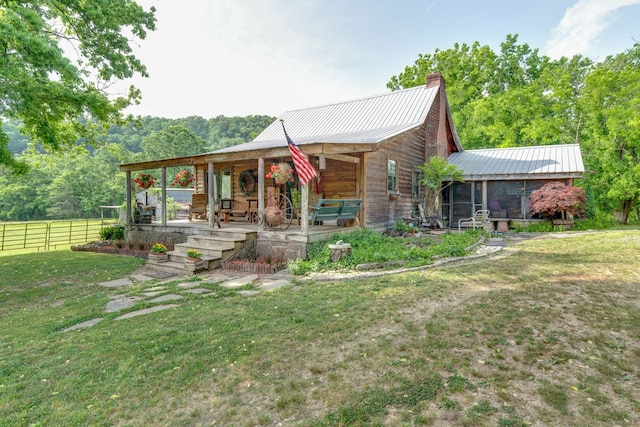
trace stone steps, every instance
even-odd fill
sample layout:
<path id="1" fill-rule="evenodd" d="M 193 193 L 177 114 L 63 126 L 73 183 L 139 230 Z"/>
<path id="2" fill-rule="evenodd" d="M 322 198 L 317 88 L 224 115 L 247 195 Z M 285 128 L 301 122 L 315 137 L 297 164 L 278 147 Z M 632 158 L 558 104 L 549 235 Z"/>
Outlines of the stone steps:
<path id="1" fill-rule="evenodd" d="M 179 274 L 186 274 L 194 271 L 184 265 L 187 258 L 187 251 L 194 248 L 203 254 L 204 265 L 197 270 L 210 270 L 218 267 L 224 261 L 234 258 L 238 253 L 250 251 L 251 245 L 255 246 L 255 242 L 257 238 L 257 233 L 255 232 L 238 229 L 202 229 L 198 235 L 192 235 L 187 237 L 187 242 L 175 244 L 173 251 L 167 252 L 169 260 L 165 262 L 159 262 L 152 260 L 147 261 L 147 266 L 151 269 L 168 273 Z"/>

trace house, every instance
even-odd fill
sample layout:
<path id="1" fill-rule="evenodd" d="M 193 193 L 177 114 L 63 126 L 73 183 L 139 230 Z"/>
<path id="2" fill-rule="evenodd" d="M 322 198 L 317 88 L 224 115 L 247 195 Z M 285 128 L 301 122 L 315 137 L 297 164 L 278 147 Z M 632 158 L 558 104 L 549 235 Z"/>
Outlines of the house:
<path id="1" fill-rule="evenodd" d="M 398 220 L 413 215 L 422 198 L 419 167 L 433 156 L 448 158 L 461 167 L 470 181 L 454 184 L 445 198 L 446 217 L 470 216 L 477 207 L 486 207 L 492 200 L 493 181 L 526 182 L 530 179 L 524 170 L 509 175 L 489 174 L 469 167 L 478 159 L 492 158 L 490 152 L 464 151 L 455 130 L 445 90 L 445 81 L 439 73 L 428 75 L 425 85 L 375 96 L 327 105 L 285 112 L 251 142 L 200 155 L 122 165 L 121 170 L 127 172 L 127 201 L 132 199 L 132 171 L 159 170 L 163 183 L 167 183 L 166 168 L 176 166 L 193 168 L 196 176 L 195 194 L 207 194 L 206 199 L 227 220 L 239 219 L 235 227 L 253 225 L 257 255 L 288 258 L 305 257 L 308 243 L 327 237 L 346 222 L 330 221 L 309 225 L 309 209 L 321 200 L 356 200 L 361 202 L 356 221 L 350 223 L 378 230 L 387 230 Z M 293 181 L 278 185 L 267 175 L 273 166 L 293 164 L 283 131 L 281 120 L 286 127 L 288 133 L 318 172 L 318 177 L 301 188 L 295 175 Z M 264 214 L 269 201 L 265 196 L 271 188 L 276 188 L 276 198 L 290 197 L 295 187 L 302 191 L 301 207 L 283 209 L 286 216 L 294 219 L 294 226 L 286 231 L 265 225 Z M 157 224 L 141 225 L 127 221 L 128 238 L 159 241 L 159 233 L 169 233 L 177 242 L 187 233 L 175 231 L 163 216 Z M 580 168 L 576 167 L 571 178 L 580 176 Z M 497 198 L 499 203 L 511 203 L 511 199 Z M 526 162 L 527 157 L 517 157 L 516 162 Z M 208 228 L 213 229 L 213 220 L 210 214 Z M 536 179 L 546 179 L 541 173 Z M 499 162 L 505 166 L 509 159 Z M 547 174 L 555 179 L 557 175 Z"/>

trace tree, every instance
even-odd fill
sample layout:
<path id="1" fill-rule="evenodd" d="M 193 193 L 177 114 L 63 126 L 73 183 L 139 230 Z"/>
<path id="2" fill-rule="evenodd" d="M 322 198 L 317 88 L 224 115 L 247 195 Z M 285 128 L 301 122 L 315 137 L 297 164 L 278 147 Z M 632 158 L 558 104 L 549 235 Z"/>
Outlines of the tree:
<path id="1" fill-rule="evenodd" d="M 424 84 L 426 75 L 436 71 L 441 72 L 446 81 L 448 98 L 457 131 L 466 148 L 483 148 L 566 143 L 575 141 L 580 118 L 576 113 L 577 96 L 585 75 L 593 62 L 578 55 L 571 59 L 564 58 L 554 61 L 539 54 L 538 50 L 517 42 L 518 35 L 507 35 L 506 41 L 501 44 L 501 52 L 495 53 L 489 46 L 482 46 L 477 42 L 470 46 L 456 44 L 454 49 L 439 51 L 432 55 L 421 55 L 412 67 L 406 67 L 404 73 L 392 77 L 387 86 L 395 90 Z"/>
<path id="2" fill-rule="evenodd" d="M 136 73 L 147 77 L 145 66 L 132 54 L 129 37 L 146 38 L 147 30 L 155 30 L 155 8 L 146 11 L 132 0 L 105 0 L 89 2 L 53 0 L 37 0 L 26 2 L 7 0 L 0 4 L 0 117 L 22 120 L 21 131 L 48 150 L 56 151 L 76 144 L 81 137 L 88 143 L 94 141 L 97 134 L 108 124 L 122 120 L 122 109 L 139 100 L 140 92 L 131 86 L 127 95 L 111 100 L 106 90 L 113 81 L 131 77 Z M 0 163 L 16 173 L 24 172 L 27 164 L 14 158 L 8 149 L 8 140 L 0 120 Z M 78 54 L 72 59 L 70 53 Z"/>
<path id="3" fill-rule="evenodd" d="M 623 223 L 628 222 L 630 212 L 640 199 L 640 44 L 636 44 L 633 48 L 621 54 L 608 58 L 600 64 L 586 78 L 581 103 L 585 118 L 585 140 L 583 146 L 585 153 L 585 163 L 588 168 L 587 183 L 601 199 L 601 204 L 608 204 L 614 211 L 616 221 Z"/>
<path id="4" fill-rule="evenodd" d="M 459 169 L 454 165 L 448 164 L 447 160 L 436 156 L 429 158 L 429 162 L 419 167 L 423 174 L 420 182 L 425 186 L 425 207 L 427 216 L 441 216 L 441 198 L 442 190 L 448 187 L 454 181 L 463 181 L 463 171 Z"/>
<path id="5" fill-rule="evenodd" d="M 530 202 L 530 209 L 531 213 L 540 215 L 545 218 L 566 220 L 570 219 L 574 216 L 578 216 L 584 213 L 586 201 L 585 193 L 582 188 L 570 186 L 558 181 L 554 181 L 546 184 L 539 189 L 532 192 L 529 198 Z"/>
<path id="6" fill-rule="evenodd" d="M 203 154 L 206 143 L 204 139 L 182 126 L 169 126 L 159 131 L 155 132 L 142 140 L 142 147 L 145 160 L 154 160 L 167 158 L 182 157 L 192 155 Z"/>

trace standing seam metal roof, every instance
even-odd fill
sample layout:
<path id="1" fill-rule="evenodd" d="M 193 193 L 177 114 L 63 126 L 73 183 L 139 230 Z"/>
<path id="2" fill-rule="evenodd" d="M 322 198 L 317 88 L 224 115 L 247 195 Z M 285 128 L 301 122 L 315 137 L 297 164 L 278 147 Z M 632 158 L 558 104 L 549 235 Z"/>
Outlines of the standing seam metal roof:
<path id="1" fill-rule="evenodd" d="M 283 119 L 288 133 L 294 142 L 299 145 L 318 143 L 376 143 L 417 127 L 423 124 L 437 94 L 439 86 L 430 87 L 421 86 L 403 90 L 355 100 L 286 112 L 279 118 Z M 251 142 L 215 151 L 215 153 L 233 152 L 286 146 L 286 142 L 280 121 L 276 120 Z"/>
<path id="2" fill-rule="evenodd" d="M 579 144 L 560 145 L 493 149 L 469 150 L 453 153 L 448 157 L 448 162 L 463 170 L 465 177 L 477 177 L 495 175 L 543 175 L 547 174 L 573 176 L 582 175 L 584 168 Z"/>

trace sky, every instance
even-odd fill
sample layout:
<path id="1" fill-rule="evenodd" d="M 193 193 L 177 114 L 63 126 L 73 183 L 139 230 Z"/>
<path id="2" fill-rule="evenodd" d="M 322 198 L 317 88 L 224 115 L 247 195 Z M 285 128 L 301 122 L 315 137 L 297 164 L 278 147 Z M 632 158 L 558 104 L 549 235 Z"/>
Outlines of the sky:
<path id="1" fill-rule="evenodd" d="M 497 53 L 508 34 L 518 34 L 518 40 L 552 58 L 581 54 L 597 61 L 627 50 L 640 40 L 640 0 L 276 0 L 136 0 L 146 9 L 156 7 L 156 30 L 136 42 L 134 53 L 147 67 L 150 78 L 136 78 L 113 86 L 115 92 L 131 84 L 142 90 L 142 103 L 126 111 L 135 115 L 175 118 L 198 116 L 205 118 L 257 115 L 280 116 L 283 112 L 365 97 L 390 92 L 385 86 L 392 76 L 400 74 L 423 54 L 454 48 L 456 43 L 489 45 Z"/>

